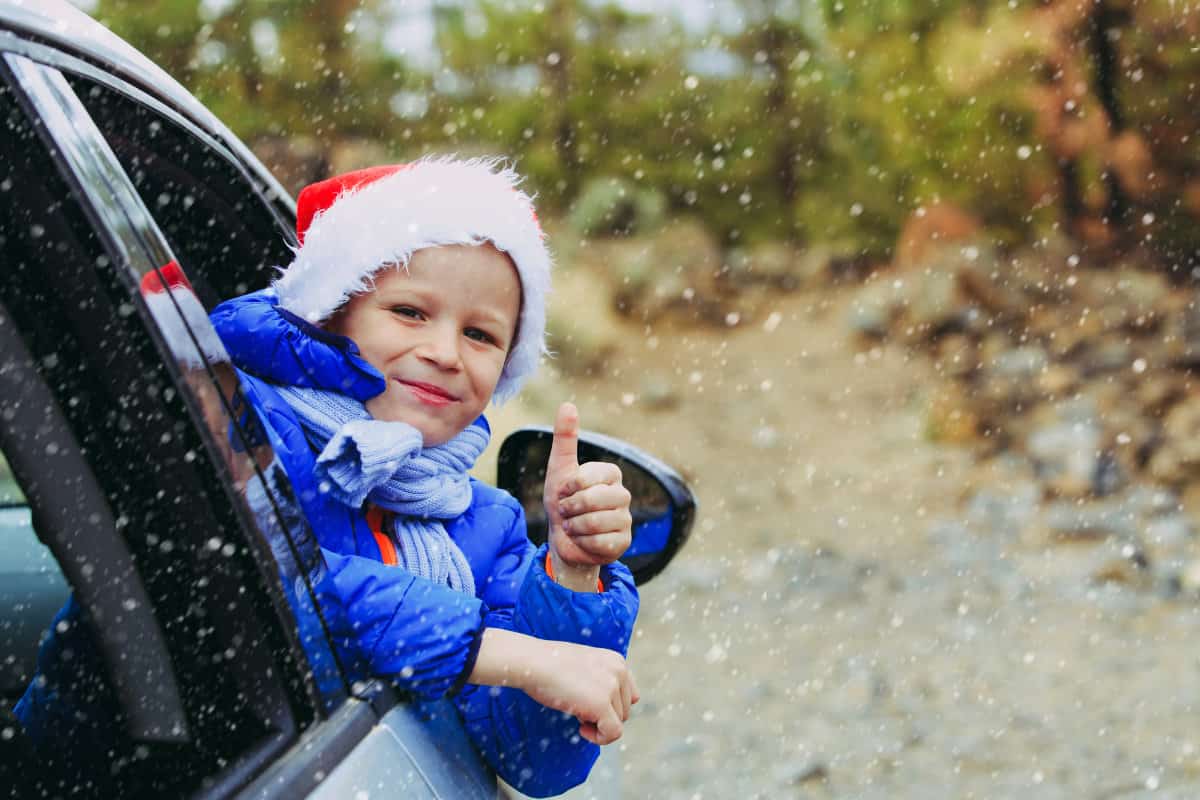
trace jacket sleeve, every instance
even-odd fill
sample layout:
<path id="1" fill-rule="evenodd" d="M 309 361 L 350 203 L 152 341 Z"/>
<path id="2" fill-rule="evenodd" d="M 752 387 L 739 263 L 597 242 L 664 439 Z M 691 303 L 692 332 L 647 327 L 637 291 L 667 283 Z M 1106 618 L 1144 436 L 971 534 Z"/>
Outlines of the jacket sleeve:
<path id="1" fill-rule="evenodd" d="M 535 797 L 557 795 L 585 781 L 599 754 L 599 747 L 579 736 L 577 719 L 541 705 L 520 690 L 467 684 L 455 699 L 473 743 L 496 772 L 515 789 Z M 619 563 L 602 568 L 603 593 L 576 593 L 553 582 L 544 572 L 545 546 L 536 551 L 524 544 L 523 576 L 512 604 L 488 608 L 484 624 L 540 638 L 608 648 L 626 655 L 638 607 L 638 595 L 629 570 Z M 524 517 L 519 510 L 508 535 L 526 543 Z"/>
<path id="2" fill-rule="evenodd" d="M 483 628 L 482 601 L 369 558 L 344 555 L 322 549 L 333 587 L 333 596 L 322 599 L 339 603 L 342 613 L 328 615 L 335 644 L 354 677 L 378 676 L 391 678 L 397 686 L 425 701 L 443 697 L 458 680 L 473 668 Z"/>

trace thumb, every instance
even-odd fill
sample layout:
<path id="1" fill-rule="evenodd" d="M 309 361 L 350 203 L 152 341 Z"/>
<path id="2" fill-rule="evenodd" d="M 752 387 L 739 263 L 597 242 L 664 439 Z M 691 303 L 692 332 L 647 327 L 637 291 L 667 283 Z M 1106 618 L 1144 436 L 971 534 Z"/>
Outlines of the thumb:
<path id="1" fill-rule="evenodd" d="M 577 409 L 571 402 L 563 402 L 557 412 L 552 443 L 547 466 L 547 477 L 574 470 L 578 465 L 579 414 Z"/>

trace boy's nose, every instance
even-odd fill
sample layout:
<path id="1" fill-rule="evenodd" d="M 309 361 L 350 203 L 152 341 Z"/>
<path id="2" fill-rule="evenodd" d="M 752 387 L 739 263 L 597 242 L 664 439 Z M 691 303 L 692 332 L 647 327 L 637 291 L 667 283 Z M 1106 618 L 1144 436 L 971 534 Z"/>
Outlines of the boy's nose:
<path id="1" fill-rule="evenodd" d="M 446 326 L 430 326 L 425 337 L 418 350 L 418 355 L 424 360 L 442 370 L 448 370 L 457 369 L 461 364 L 461 357 L 458 346 L 458 338 L 455 331 L 450 329 Z"/>

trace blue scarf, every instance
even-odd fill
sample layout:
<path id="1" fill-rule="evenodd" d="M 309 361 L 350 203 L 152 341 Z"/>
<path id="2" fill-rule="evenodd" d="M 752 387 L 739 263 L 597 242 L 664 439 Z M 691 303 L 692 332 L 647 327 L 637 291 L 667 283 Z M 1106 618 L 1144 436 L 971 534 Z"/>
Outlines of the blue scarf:
<path id="1" fill-rule="evenodd" d="M 351 508 L 360 508 L 368 501 L 396 513 L 393 518 L 400 566 L 414 574 L 474 596 L 475 584 L 468 560 L 446 531 L 442 520 L 454 518 L 468 509 L 472 496 L 468 472 L 487 445 L 490 435 L 484 427 L 472 424 L 447 443 L 424 449 L 421 432 L 409 424 L 372 419 L 362 402 L 337 392 L 285 385 L 276 387 L 297 416 L 310 442 L 319 452 L 314 470 L 320 489 Z"/>

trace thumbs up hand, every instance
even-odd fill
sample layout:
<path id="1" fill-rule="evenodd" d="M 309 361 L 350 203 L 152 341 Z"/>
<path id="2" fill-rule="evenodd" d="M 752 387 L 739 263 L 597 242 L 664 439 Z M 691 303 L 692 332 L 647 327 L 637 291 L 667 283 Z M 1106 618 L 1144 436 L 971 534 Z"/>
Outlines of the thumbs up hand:
<path id="1" fill-rule="evenodd" d="M 549 545 L 554 574 L 558 582 L 576 591 L 595 591 L 600 566 L 616 560 L 628 547 L 632 538 L 631 494 L 623 487 L 620 467 L 603 461 L 578 464 L 579 414 L 573 403 L 563 403 L 558 410 L 547 468 L 543 500 L 549 522 Z"/>

